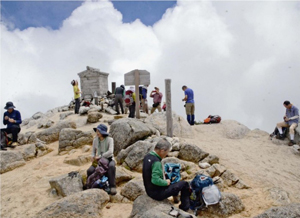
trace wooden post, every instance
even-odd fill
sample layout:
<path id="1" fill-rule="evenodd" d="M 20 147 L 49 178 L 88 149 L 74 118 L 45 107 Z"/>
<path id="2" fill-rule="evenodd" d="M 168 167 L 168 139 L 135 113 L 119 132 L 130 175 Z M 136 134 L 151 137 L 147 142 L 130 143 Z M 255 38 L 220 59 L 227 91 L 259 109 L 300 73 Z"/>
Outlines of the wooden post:
<path id="1" fill-rule="evenodd" d="M 173 124 L 172 113 L 171 90 L 171 79 L 165 79 L 165 87 L 166 105 L 166 109 L 167 127 L 167 136 L 172 137 L 173 137 Z"/>
<path id="2" fill-rule="evenodd" d="M 140 119 L 140 107 L 139 92 L 139 88 L 140 78 L 139 71 L 137 70 L 135 70 L 135 91 L 136 99 L 135 97 L 136 101 L 135 99 L 136 105 L 136 118 L 139 119 Z"/>
<path id="3" fill-rule="evenodd" d="M 116 82 L 112 82 L 112 92 L 114 95 L 116 87 Z"/>

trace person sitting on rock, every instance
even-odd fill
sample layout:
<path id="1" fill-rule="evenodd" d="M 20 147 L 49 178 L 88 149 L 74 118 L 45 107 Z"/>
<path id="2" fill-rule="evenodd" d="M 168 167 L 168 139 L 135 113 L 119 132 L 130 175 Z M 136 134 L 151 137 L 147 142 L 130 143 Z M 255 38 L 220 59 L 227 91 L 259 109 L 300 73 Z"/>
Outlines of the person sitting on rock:
<path id="1" fill-rule="evenodd" d="M 97 135 L 94 139 L 93 141 L 92 152 L 91 160 L 93 164 L 87 171 L 87 177 L 88 177 L 94 173 L 95 169 L 94 163 L 98 161 L 101 157 L 105 157 L 109 160 L 108 169 L 107 175 L 110 188 L 110 190 L 109 194 L 114 195 L 117 193 L 116 188 L 115 176 L 116 172 L 115 162 L 113 158 L 114 147 L 114 143 L 113 138 L 109 137 L 109 133 L 107 133 L 107 126 L 103 124 L 101 124 L 96 127 L 98 128 L 93 128 Z"/>
<path id="2" fill-rule="evenodd" d="M 1 129 L 1 131 L 3 131 L 7 133 L 7 134 L 11 133 L 12 135 L 12 142 L 11 147 L 14 147 L 19 145 L 18 140 L 18 134 L 21 130 L 20 125 L 22 122 L 21 115 L 19 111 L 14 109 L 15 107 L 13 104 L 13 102 L 7 102 L 5 107 L 3 108 L 7 110 L 4 114 L 3 119 L 3 124 L 8 126 L 7 127 L 6 129 Z"/>
<path id="3" fill-rule="evenodd" d="M 284 117 L 284 122 L 277 123 L 277 128 L 280 134 L 277 138 L 280 139 L 284 139 L 284 137 L 282 127 L 289 127 L 290 141 L 288 145 L 291 146 L 295 144 L 296 144 L 294 140 L 295 130 L 297 128 L 299 120 L 299 111 L 297 107 L 296 107 L 288 101 L 284 101 L 283 105 L 286 109 L 286 113 Z"/>
<path id="4" fill-rule="evenodd" d="M 156 145 L 153 152 L 152 151 L 145 156 L 143 160 L 143 180 L 145 188 L 147 195 L 153 199 L 160 201 L 165 199 L 173 195 L 174 202 L 178 204 L 178 195 L 180 191 L 181 193 L 180 199 L 181 203 L 179 208 L 185 211 L 189 209 L 190 205 L 189 196 L 190 196 L 189 187 L 189 183 L 185 181 L 180 181 L 176 183 L 172 184 L 170 180 L 166 180 L 163 172 L 163 168 L 161 160 L 166 157 L 172 145 L 165 139 L 161 139 Z"/>

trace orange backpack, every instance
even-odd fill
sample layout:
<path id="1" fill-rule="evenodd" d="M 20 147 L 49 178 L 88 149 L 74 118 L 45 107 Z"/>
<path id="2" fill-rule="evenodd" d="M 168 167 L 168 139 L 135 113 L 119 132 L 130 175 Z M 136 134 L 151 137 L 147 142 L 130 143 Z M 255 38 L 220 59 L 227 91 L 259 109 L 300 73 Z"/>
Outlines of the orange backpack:
<path id="1" fill-rule="evenodd" d="M 204 124 L 216 123 L 220 123 L 221 121 L 221 117 L 218 115 L 210 115 L 205 119 L 204 120 Z"/>

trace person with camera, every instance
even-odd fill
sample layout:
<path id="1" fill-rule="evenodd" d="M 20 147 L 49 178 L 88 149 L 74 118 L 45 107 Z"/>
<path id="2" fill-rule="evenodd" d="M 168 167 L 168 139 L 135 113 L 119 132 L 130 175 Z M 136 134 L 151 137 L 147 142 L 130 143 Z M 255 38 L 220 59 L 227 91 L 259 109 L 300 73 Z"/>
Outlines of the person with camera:
<path id="1" fill-rule="evenodd" d="M 162 111 L 161 104 L 162 99 L 163 95 L 160 91 L 159 93 L 159 88 L 157 87 L 155 87 L 155 91 L 154 89 L 150 94 L 150 97 L 153 98 L 153 103 L 151 111 L 151 115 L 157 108 L 160 113 Z"/>
<path id="2" fill-rule="evenodd" d="M 194 125 L 195 116 L 194 113 L 195 109 L 194 100 L 194 95 L 193 90 L 189 88 L 185 85 L 182 88 L 182 89 L 184 92 L 185 97 L 181 100 L 186 102 L 185 106 L 187 118 L 187 120 L 190 125 Z"/>

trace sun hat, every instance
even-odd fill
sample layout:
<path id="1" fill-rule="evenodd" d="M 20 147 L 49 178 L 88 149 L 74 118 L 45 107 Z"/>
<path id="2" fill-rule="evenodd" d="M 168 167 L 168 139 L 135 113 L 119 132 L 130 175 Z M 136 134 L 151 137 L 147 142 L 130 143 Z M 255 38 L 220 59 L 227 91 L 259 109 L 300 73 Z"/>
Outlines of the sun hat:
<path id="1" fill-rule="evenodd" d="M 93 128 L 93 129 L 96 133 L 97 129 L 103 136 L 107 136 L 110 134 L 108 133 L 107 132 L 107 126 L 103 124 L 100 124 L 96 127 L 98 128 Z"/>
<path id="2" fill-rule="evenodd" d="M 6 109 L 15 108 L 15 105 L 14 107 L 13 102 L 7 102 L 5 107 L 3 108 Z"/>

